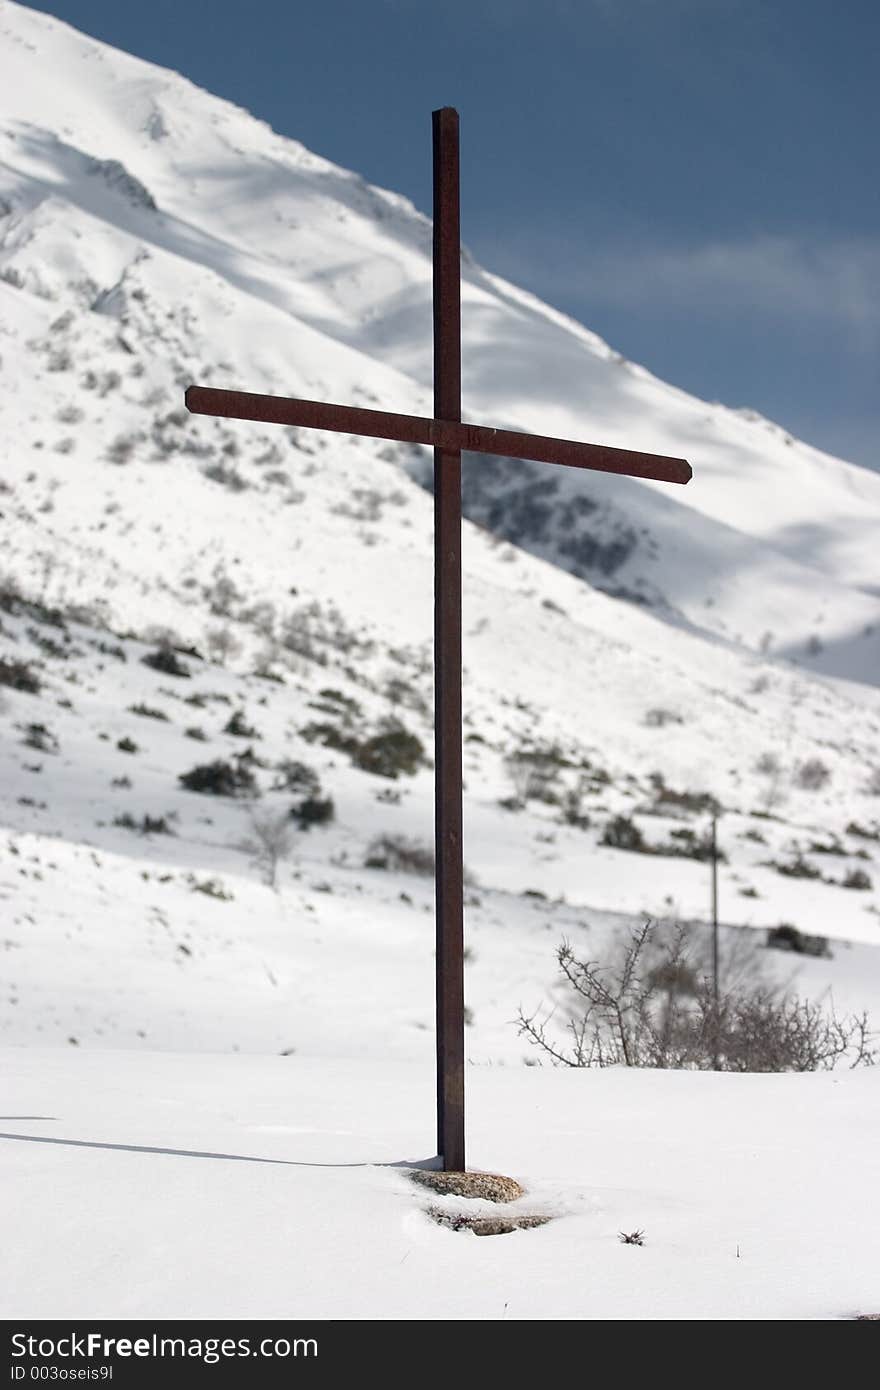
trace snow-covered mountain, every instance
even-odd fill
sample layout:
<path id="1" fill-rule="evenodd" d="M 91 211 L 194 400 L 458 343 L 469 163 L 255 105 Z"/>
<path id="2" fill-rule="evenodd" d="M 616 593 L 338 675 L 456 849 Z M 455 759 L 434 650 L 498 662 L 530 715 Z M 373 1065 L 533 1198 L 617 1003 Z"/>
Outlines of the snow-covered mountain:
<path id="1" fill-rule="evenodd" d="M 179 384 L 192 378 L 346 401 L 374 401 L 405 411 L 428 407 L 431 370 L 429 224 L 405 199 L 368 185 L 181 78 L 86 38 L 54 20 L 5 1 L 0 9 L 2 107 L 0 273 L 16 294 L 4 296 L 6 376 L 18 387 L 4 424 L 19 446 L 36 443 L 63 402 L 85 411 L 76 433 L 77 454 L 107 450 L 107 431 L 149 432 L 162 407 L 179 408 Z M 689 456 L 696 474 L 688 490 L 480 459 L 468 471 L 467 506 L 478 522 L 593 583 L 640 597 L 698 630 L 791 656 L 830 673 L 874 681 L 880 668 L 880 598 L 875 561 L 880 505 L 880 476 L 830 458 L 756 416 L 696 400 L 622 359 L 595 335 L 465 259 L 463 301 L 465 416 L 498 425 Z M 98 411 L 82 380 L 89 364 L 121 376 Z M 149 370 L 140 397 L 128 388 L 127 355 Z M 235 434 L 246 453 L 251 434 Z"/>
<path id="2" fill-rule="evenodd" d="M 190 381 L 426 413 L 431 409 L 430 224 L 402 197 L 370 186 L 177 75 L 101 45 L 46 15 L 0 0 L 0 674 L 0 820 L 8 829 L 2 890 L 16 1005 L 1 1016 L 4 1035 L 184 1046 L 301 1047 L 322 1034 L 318 973 L 332 969 L 340 1000 L 353 1002 L 371 951 L 378 981 L 408 980 L 413 937 L 430 939 L 430 881 L 364 865 L 376 835 L 431 839 L 432 512 L 423 453 L 403 447 L 188 416 L 182 394 Z M 486 423 L 689 457 L 696 475 L 687 489 L 485 458 L 468 463 L 465 489 L 466 859 L 476 880 L 468 928 L 493 944 L 473 973 L 474 1049 L 484 1056 L 523 1052 L 508 1026 L 512 1008 L 551 976 L 555 933 L 612 912 L 705 918 L 709 891 L 703 849 L 709 794 L 723 805 L 722 913 L 729 922 L 767 926 L 786 920 L 809 932 L 870 945 L 880 939 L 871 857 L 879 844 L 880 597 L 873 560 L 880 514 L 880 477 L 823 454 L 757 417 L 698 401 L 626 361 L 590 332 L 464 257 L 464 416 Z M 302 835 L 275 896 L 241 849 L 254 803 L 281 811 L 291 802 L 284 761 L 307 763 L 337 806 L 334 825 Z M 378 1048 L 398 1017 L 401 1049 L 430 1027 L 430 978 L 420 974 L 424 999 L 389 1002 L 390 982 L 370 996 Z M 401 727 L 426 750 L 408 774 L 378 775 L 363 746 Z M 184 789 L 178 778 L 196 763 L 244 764 L 243 796 L 209 796 Z M 198 887 L 218 876 L 246 909 L 217 928 L 224 908 Z M 197 1011 L 200 986 L 240 991 L 238 1011 Z M 545 781 L 517 790 L 510 760 L 539 752 Z M 614 839 L 615 816 L 637 827 L 650 854 Z M 834 983 L 868 976 L 839 958 Z"/>

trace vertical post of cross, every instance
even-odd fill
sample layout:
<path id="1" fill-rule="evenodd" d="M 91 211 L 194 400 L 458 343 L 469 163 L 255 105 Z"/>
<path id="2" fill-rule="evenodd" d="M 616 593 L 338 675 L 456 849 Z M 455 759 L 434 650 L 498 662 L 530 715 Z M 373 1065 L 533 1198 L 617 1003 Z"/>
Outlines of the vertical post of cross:
<path id="1" fill-rule="evenodd" d="M 718 854 L 717 831 L 717 809 L 712 812 L 711 831 L 711 900 L 712 934 L 713 1009 L 713 1069 L 717 1071 L 720 1067 L 720 988 L 719 977 L 720 969 L 718 907 Z"/>
<path id="2" fill-rule="evenodd" d="M 435 581 L 435 809 L 437 1079 L 438 1153 L 447 1172 L 465 1169 L 464 1094 L 461 629 L 461 452 L 434 448 Z M 458 112 L 451 107 L 433 112 L 433 269 L 434 413 L 437 419 L 461 422 L 459 143 Z"/>

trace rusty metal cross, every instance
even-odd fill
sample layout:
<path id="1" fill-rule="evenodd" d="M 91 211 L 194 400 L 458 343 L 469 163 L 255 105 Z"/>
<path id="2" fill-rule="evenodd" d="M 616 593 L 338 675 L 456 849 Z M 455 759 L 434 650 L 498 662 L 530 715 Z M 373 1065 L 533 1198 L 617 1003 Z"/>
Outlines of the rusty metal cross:
<path id="1" fill-rule="evenodd" d="M 685 484 L 691 476 L 690 464 L 680 459 L 495 429 L 461 422 L 461 362 L 459 164 L 458 112 L 450 107 L 433 112 L 433 216 L 434 419 L 302 400 L 191 386 L 184 397 L 192 413 L 310 428 L 434 446 L 435 581 L 435 745 L 437 1146 L 445 1170 L 465 1169 L 464 1070 L 461 635 L 461 451 L 471 451 Z"/>

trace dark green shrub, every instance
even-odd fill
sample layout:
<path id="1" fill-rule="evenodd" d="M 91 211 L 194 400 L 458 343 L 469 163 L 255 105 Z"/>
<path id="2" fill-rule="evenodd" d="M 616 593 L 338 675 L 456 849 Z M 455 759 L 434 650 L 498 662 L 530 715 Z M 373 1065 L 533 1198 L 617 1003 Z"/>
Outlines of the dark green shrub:
<path id="1" fill-rule="evenodd" d="M 131 739 L 127 737 L 123 737 L 116 744 L 117 749 L 126 753 L 134 754 L 140 751 L 139 746 Z"/>
<path id="2" fill-rule="evenodd" d="M 640 829 L 630 818 L 623 815 L 617 815 L 607 822 L 603 831 L 600 843 L 610 847 L 633 852 L 650 853 L 650 848 L 646 843 Z"/>
<path id="3" fill-rule="evenodd" d="M 185 774 L 180 774 L 178 779 L 184 788 L 195 792 L 220 796 L 237 797 L 253 796 L 257 794 L 257 784 L 253 772 L 239 760 L 232 763 L 219 759 L 208 764 L 198 765 Z"/>
<path id="4" fill-rule="evenodd" d="M 138 821 L 128 813 L 124 813 L 114 818 L 113 824 L 118 827 L 132 830 L 142 834 L 164 834 L 171 835 L 175 833 L 169 824 L 166 817 L 152 817 L 146 814 Z"/>
<path id="5" fill-rule="evenodd" d="M 60 750 L 57 736 L 42 723 L 31 723 L 25 726 L 25 736 L 22 742 L 29 747 L 46 753 L 56 753 Z"/>
<path id="6" fill-rule="evenodd" d="M 767 861 L 766 866 L 774 868 L 783 876 L 813 880 L 822 878 L 821 870 L 807 861 L 799 851 L 790 861 Z"/>
<path id="7" fill-rule="evenodd" d="M 319 700 L 310 702 L 310 707 L 332 715 L 338 715 L 348 719 L 360 719 L 363 713 L 360 703 L 355 699 L 334 688 L 325 688 L 319 691 Z"/>
<path id="8" fill-rule="evenodd" d="M 358 740 L 352 735 L 344 732 L 336 726 L 328 723 L 312 722 L 300 729 L 300 734 L 308 743 L 316 743 L 329 748 L 344 752 L 353 757 L 359 747 Z"/>
<path id="9" fill-rule="evenodd" d="M 236 755 L 236 760 L 242 764 L 254 768 L 259 768 L 264 769 L 268 766 L 267 762 L 256 755 L 252 746 L 248 746 L 244 751 Z"/>
<path id="10" fill-rule="evenodd" d="M 768 930 L 766 943 L 768 947 L 818 957 L 830 957 L 831 953 L 826 938 L 801 932 L 791 923 L 784 923 Z"/>
<path id="11" fill-rule="evenodd" d="M 65 660 L 70 658 L 74 653 L 71 647 L 58 642 L 48 634 L 40 632 L 36 626 L 31 626 L 26 629 L 26 634 L 35 645 L 48 657 L 58 660 Z M 65 632 L 65 639 L 69 644 L 69 637 Z"/>
<path id="12" fill-rule="evenodd" d="M 875 841 L 880 841 L 880 832 L 875 828 L 869 828 L 864 826 L 852 820 L 846 827 L 847 834 Z"/>
<path id="13" fill-rule="evenodd" d="M 0 684 L 27 693 L 38 694 L 41 689 L 41 682 L 39 677 L 27 663 L 17 660 L 11 660 L 0 658 Z"/>
<path id="14" fill-rule="evenodd" d="M 142 662 L 149 667 L 164 674 L 182 678 L 191 678 L 190 670 L 171 647 L 162 646 L 153 652 L 144 655 Z"/>
<path id="15" fill-rule="evenodd" d="M 247 724 L 243 710 L 239 709 L 232 714 L 224 727 L 223 732 L 238 737 L 253 739 L 261 737 L 254 727 Z"/>
<path id="16" fill-rule="evenodd" d="M 164 711 L 148 706 L 142 702 L 128 707 L 129 711 L 141 717 L 146 717 L 165 722 L 170 722 L 169 716 Z"/>
<path id="17" fill-rule="evenodd" d="M 296 820 L 301 830 L 307 830 L 313 826 L 326 825 L 335 819 L 335 806 L 331 797 L 309 796 L 291 808 L 290 817 Z"/>
<path id="18" fill-rule="evenodd" d="M 384 731 L 373 736 L 357 746 L 352 755 L 355 765 L 372 774 L 394 780 L 401 775 L 414 775 L 424 761 L 425 751 L 420 739 L 401 725 L 395 723 L 388 725 Z"/>
<path id="19" fill-rule="evenodd" d="M 105 642 L 101 640 L 96 640 L 90 643 L 97 651 L 105 655 L 111 656 L 115 659 L 124 663 L 128 660 L 125 650 L 120 645 Z"/>
<path id="20" fill-rule="evenodd" d="M 846 853 L 845 847 L 838 839 L 826 841 L 811 841 L 808 845 L 808 851 L 814 853 L 822 854 L 841 855 Z"/>
<path id="21" fill-rule="evenodd" d="M 419 738 L 407 730 L 397 720 L 388 720 L 377 734 L 362 740 L 338 725 L 327 723 L 311 723 L 301 729 L 299 734 L 309 742 L 345 752 L 356 766 L 369 773 L 394 780 L 401 775 L 413 775 L 423 763 L 425 756 L 424 746 Z"/>
<path id="22" fill-rule="evenodd" d="M 212 878 L 201 881 L 191 878 L 191 890 L 220 901 L 233 901 L 233 894 L 225 888 L 221 880 Z"/>
<path id="23" fill-rule="evenodd" d="M 871 890 L 873 885 L 870 877 L 863 869 L 854 869 L 849 871 L 841 881 L 841 886 L 845 888 L 864 891 Z"/>
<path id="24" fill-rule="evenodd" d="M 285 759 L 278 764 L 276 778 L 273 784 L 273 790 L 283 790 L 306 796 L 316 796 L 320 790 L 320 781 L 316 772 L 306 764 L 297 760 Z"/>
<path id="25" fill-rule="evenodd" d="M 675 828 L 670 833 L 670 841 L 666 844 L 658 844 L 653 847 L 653 852 L 661 855 L 690 858 L 699 861 L 711 861 L 713 857 L 713 848 L 711 835 L 707 834 L 699 836 L 689 827 Z M 726 854 L 720 849 L 716 848 L 715 854 L 718 862 L 726 862 Z"/>

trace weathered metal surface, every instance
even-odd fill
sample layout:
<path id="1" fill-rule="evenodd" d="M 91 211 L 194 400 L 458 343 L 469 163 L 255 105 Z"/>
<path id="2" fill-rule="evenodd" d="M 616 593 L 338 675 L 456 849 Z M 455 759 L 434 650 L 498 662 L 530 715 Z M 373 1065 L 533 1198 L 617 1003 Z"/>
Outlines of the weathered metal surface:
<path id="1" fill-rule="evenodd" d="M 434 453 L 435 585 L 434 627 L 435 679 L 435 775 L 437 1106 L 438 1150 L 445 1170 L 465 1170 L 464 1093 L 462 766 L 461 588 L 461 449 L 437 442 Z M 458 113 L 449 107 L 433 112 L 433 291 L 434 413 L 438 422 L 461 422 L 459 147 Z"/>
<path id="2" fill-rule="evenodd" d="M 185 394 L 186 407 L 193 413 L 304 427 L 430 446 L 448 453 L 468 451 L 677 483 L 686 485 L 693 473 L 685 459 L 498 429 L 439 418 L 435 419 L 305 400 L 193 386 Z"/>

